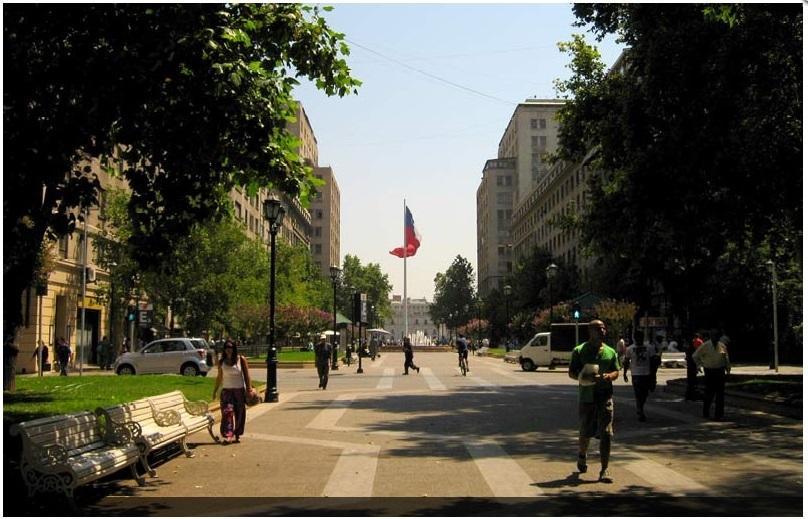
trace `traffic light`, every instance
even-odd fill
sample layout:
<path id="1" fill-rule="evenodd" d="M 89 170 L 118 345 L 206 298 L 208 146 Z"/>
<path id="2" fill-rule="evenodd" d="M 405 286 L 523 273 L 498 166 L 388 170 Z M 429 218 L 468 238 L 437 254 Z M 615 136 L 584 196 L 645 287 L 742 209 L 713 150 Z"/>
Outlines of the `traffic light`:
<path id="1" fill-rule="evenodd" d="M 135 321 L 137 316 L 136 306 L 132 305 L 127 306 L 127 321 Z"/>
<path id="2" fill-rule="evenodd" d="M 573 318 L 577 321 L 581 318 L 581 313 L 580 304 L 576 302 L 576 303 L 573 304 L 572 310 Z"/>

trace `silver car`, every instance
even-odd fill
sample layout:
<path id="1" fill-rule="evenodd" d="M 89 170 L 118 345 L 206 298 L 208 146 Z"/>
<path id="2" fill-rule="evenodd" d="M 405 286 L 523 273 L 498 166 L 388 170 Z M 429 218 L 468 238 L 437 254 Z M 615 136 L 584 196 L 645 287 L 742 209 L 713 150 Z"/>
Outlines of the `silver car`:
<path id="1" fill-rule="evenodd" d="M 115 372 L 119 375 L 165 373 L 177 373 L 187 376 L 206 375 L 210 368 L 206 361 L 208 356 L 208 346 L 204 339 L 174 338 L 158 339 L 150 343 L 137 352 L 127 352 L 117 358 L 115 365 Z"/>

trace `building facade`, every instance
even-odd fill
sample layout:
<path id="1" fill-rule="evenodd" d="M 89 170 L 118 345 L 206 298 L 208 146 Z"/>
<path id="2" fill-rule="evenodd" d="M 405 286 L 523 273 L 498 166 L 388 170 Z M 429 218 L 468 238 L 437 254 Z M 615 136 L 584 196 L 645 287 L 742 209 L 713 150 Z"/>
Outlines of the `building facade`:
<path id="1" fill-rule="evenodd" d="M 317 194 L 313 197 L 310 208 L 313 229 L 311 241 L 311 250 L 313 259 L 319 266 L 324 277 L 330 277 L 330 267 L 334 265 L 341 266 L 340 255 L 340 193 L 338 183 L 331 167 L 316 167 L 315 176 L 326 183 L 319 188 Z"/>
<path id="2" fill-rule="evenodd" d="M 433 321 L 429 313 L 430 302 L 425 298 L 408 298 L 408 333 L 415 344 L 431 344 L 432 339 L 440 336 L 441 327 Z M 399 340 L 404 338 L 404 307 L 402 295 L 392 295 L 391 300 L 391 316 L 384 321 L 384 328 L 391 333 L 392 339 Z"/>
<path id="3" fill-rule="evenodd" d="M 500 158 L 488 160 L 483 170 L 482 179 L 477 191 L 477 256 L 478 290 L 481 295 L 486 295 L 493 289 L 502 289 L 505 277 L 512 271 L 512 248 L 511 225 L 516 176 L 516 158 Z"/>
<path id="4" fill-rule="evenodd" d="M 549 166 L 543 154 L 555 152 L 558 144 L 558 123 L 556 119 L 557 112 L 564 104 L 563 100 L 527 99 L 516 107 L 499 143 L 497 158 L 516 158 L 515 204 L 523 201 L 532 189 L 549 170 Z"/>

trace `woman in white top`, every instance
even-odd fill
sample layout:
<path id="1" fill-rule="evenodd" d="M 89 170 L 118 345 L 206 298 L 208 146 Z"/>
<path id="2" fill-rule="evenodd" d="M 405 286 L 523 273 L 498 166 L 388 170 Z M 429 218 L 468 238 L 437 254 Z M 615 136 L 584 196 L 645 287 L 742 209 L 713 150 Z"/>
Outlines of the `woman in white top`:
<path id="1" fill-rule="evenodd" d="M 216 398 L 217 391 L 221 386 L 220 406 L 222 414 L 220 429 L 224 445 L 232 442 L 239 443 L 240 437 L 244 432 L 246 417 L 246 404 L 247 392 L 254 393 L 251 383 L 248 366 L 245 358 L 239 355 L 236 344 L 232 340 L 228 340 L 224 343 L 222 355 L 218 360 L 218 373 L 213 392 L 213 398 Z"/>

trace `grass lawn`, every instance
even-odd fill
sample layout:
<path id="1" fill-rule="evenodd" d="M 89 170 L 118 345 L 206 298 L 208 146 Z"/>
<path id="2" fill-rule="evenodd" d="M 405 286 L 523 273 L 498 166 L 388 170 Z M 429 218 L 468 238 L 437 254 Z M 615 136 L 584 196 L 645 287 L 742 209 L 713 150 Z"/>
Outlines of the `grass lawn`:
<path id="1" fill-rule="evenodd" d="M 17 390 L 13 393 L 4 392 L 3 401 L 4 421 L 18 422 L 47 416 L 93 410 L 99 407 L 107 407 L 180 389 L 189 400 L 204 400 L 210 403 L 215 377 L 188 377 L 167 374 L 162 375 L 108 376 L 80 376 L 16 377 Z M 259 385 L 253 381 L 253 386 Z"/>
<path id="2" fill-rule="evenodd" d="M 790 400 L 802 397 L 802 377 L 798 375 L 793 376 L 789 375 L 769 376 L 730 375 L 727 379 L 726 384 L 726 389 L 745 392 L 771 398 L 784 398 Z"/>
<path id="3" fill-rule="evenodd" d="M 314 362 L 314 351 L 289 351 L 282 351 L 278 352 L 278 362 Z M 248 357 L 248 361 L 255 362 L 266 361 L 266 355 L 260 355 L 262 356 Z"/>
<path id="4" fill-rule="evenodd" d="M 504 358 L 506 352 L 504 347 L 489 347 L 487 354 L 490 357 L 500 358 Z"/>

